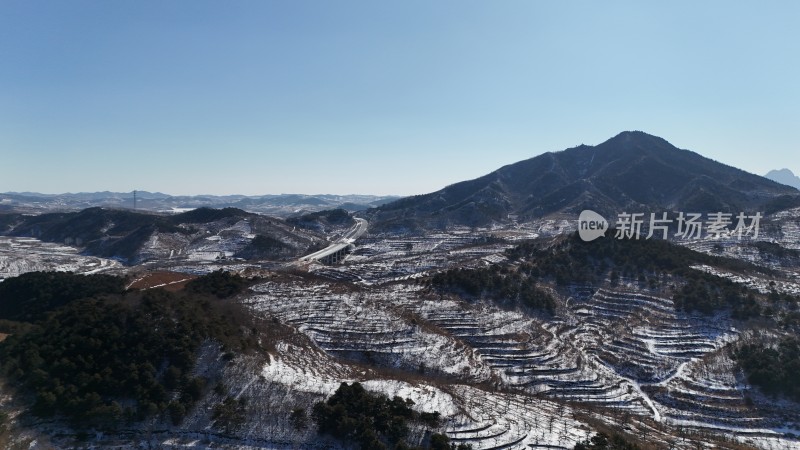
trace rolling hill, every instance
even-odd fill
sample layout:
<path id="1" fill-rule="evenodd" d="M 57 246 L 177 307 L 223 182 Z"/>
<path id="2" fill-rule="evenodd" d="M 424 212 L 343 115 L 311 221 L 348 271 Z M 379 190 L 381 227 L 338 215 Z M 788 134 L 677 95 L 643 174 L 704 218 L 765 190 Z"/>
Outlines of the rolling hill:
<path id="1" fill-rule="evenodd" d="M 307 213 L 339 208 L 349 211 L 359 211 L 378 206 L 398 198 L 393 196 L 317 194 L 319 195 L 289 194 L 251 196 L 239 195 L 212 195 L 174 196 L 157 192 L 137 191 L 137 203 L 133 204 L 133 192 L 103 192 L 45 194 L 30 192 L 12 192 L 0 193 L 0 211 L 40 214 L 47 212 L 77 211 L 93 207 L 124 209 L 134 207 L 137 211 L 160 212 L 172 212 L 195 208 L 236 208 L 251 212 L 280 217 L 287 217 Z"/>
<path id="2" fill-rule="evenodd" d="M 0 215 L 0 234 L 31 237 L 45 241 L 74 245 L 90 255 L 117 259 L 129 264 L 137 264 L 145 261 L 177 258 L 200 259 L 217 259 L 231 257 L 250 259 L 281 259 L 297 256 L 322 244 L 325 238 L 307 230 L 299 229 L 283 220 L 246 212 L 235 208 L 214 209 L 200 208 L 174 215 L 135 212 L 130 210 L 95 207 L 76 212 L 42 214 L 37 216 L 17 215 Z"/>

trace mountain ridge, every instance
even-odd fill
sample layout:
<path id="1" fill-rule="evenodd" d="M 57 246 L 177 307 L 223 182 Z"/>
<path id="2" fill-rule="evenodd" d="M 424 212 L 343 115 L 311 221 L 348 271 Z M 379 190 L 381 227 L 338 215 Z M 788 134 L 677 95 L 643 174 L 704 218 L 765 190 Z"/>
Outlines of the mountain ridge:
<path id="1" fill-rule="evenodd" d="M 800 191 L 710 159 L 691 151 L 679 149 L 662 138 L 637 131 L 625 131 L 595 146 L 582 145 L 555 152 L 549 152 L 502 167 L 481 177 L 450 185 L 436 192 L 402 199 L 368 210 L 369 215 L 379 229 L 412 229 L 420 227 L 445 228 L 449 226 L 484 226 L 509 220 L 510 215 L 525 220 L 555 214 L 575 214 L 583 209 L 592 209 L 602 213 L 612 214 L 629 208 L 666 211 L 678 208 L 702 211 L 742 211 L 754 208 L 771 209 L 771 202 L 788 195 L 788 204 L 800 203 Z"/>
<path id="2" fill-rule="evenodd" d="M 18 237 L 34 237 L 43 241 L 74 245 L 90 255 L 117 259 L 129 265 L 151 260 L 170 258 L 174 255 L 209 254 L 219 257 L 245 257 L 249 259 L 292 258 L 316 248 L 324 241 L 324 237 L 306 229 L 295 230 L 295 226 L 281 219 L 251 213 L 235 208 L 214 209 L 204 207 L 170 215 L 124 209 L 93 207 L 78 212 L 48 213 L 32 216 L 17 214 L 0 214 L 0 233 Z"/>
<path id="3" fill-rule="evenodd" d="M 188 209 L 204 207 L 222 208 L 233 207 L 251 212 L 283 217 L 340 208 L 353 212 L 375 207 L 400 197 L 394 196 L 318 194 L 271 194 L 251 196 L 241 195 L 213 195 L 175 196 L 158 192 L 137 191 L 136 210 L 154 212 L 178 212 Z M 117 192 L 103 191 L 94 192 L 51 194 L 44 194 L 32 192 L 10 192 L 0 193 L 0 211 L 35 213 L 59 211 L 77 211 L 93 207 L 101 207 L 133 209 L 133 192 Z"/>

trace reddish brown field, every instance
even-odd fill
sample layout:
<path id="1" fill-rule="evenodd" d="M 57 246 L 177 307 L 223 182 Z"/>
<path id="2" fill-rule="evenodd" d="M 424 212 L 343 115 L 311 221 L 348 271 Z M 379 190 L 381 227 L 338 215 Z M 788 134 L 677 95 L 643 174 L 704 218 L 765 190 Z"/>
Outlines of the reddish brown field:
<path id="1" fill-rule="evenodd" d="M 190 274 L 166 271 L 155 271 L 146 273 L 138 276 L 134 282 L 129 285 L 129 288 L 142 290 L 151 289 L 156 287 L 160 287 L 166 290 L 175 292 L 183 289 L 187 282 L 198 277 Z"/>

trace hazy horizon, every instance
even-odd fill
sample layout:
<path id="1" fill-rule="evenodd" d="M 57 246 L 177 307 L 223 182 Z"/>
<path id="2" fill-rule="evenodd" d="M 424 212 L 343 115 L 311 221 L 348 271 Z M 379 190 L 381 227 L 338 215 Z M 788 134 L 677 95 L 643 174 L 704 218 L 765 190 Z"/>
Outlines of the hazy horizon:
<path id="1" fill-rule="evenodd" d="M 367 192 L 349 193 L 323 192 L 304 193 L 302 192 L 283 192 L 277 193 L 273 192 L 248 194 L 238 193 L 232 193 L 218 194 L 205 192 L 197 193 L 180 193 L 166 192 L 144 188 L 142 189 L 120 190 L 118 191 L 106 189 L 102 189 L 83 191 L 46 192 L 38 191 L 17 191 L 9 190 L 0 192 L 3 194 L 40 194 L 50 196 L 67 195 L 94 194 L 106 192 L 117 194 L 133 193 L 134 190 L 140 193 L 145 193 L 166 195 L 174 197 L 193 197 L 214 196 L 218 197 L 235 196 L 253 197 L 266 196 L 298 195 L 307 196 L 363 196 L 386 197 L 403 197 L 416 195 L 420 195 L 436 191 L 449 185 L 444 185 L 432 191 L 410 194 L 375 194 Z M 787 167 L 777 167 L 762 173 L 754 173 L 764 178 L 769 171 L 776 171 L 788 170 L 795 176 L 800 177 L 800 173 L 794 171 Z M 501 167 L 499 167 L 486 171 L 485 175 Z M 455 182 L 465 181 L 469 181 L 466 179 Z"/>
<path id="2" fill-rule="evenodd" d="M 127 192 L 137 189 L 180 195 L 259 195 L 355 192 L 359 195 L 415 195 L 483 175 L 504 165 L 582 144 L 596 145 L 625 130 L 641 130 L 668 140 L 673 145 L 758 175 L 785 167 L 798 174 L 797 144 L 800 140 L 800 64 L 789 56 L 800 51 L 800 4 L 793 2 L 741 5 L 722 2 L 647 4 L 636 2 L 418 2 L 187 2 L 4 2 L 0 19 L 0 54 L 6 62 L 0 70 L 0 159 L 4 163 L 0 192 Z"/>
<path id="3" fill-rule="evenodd" d="M 248 197 L 271 196 L 287 196 L 296 195 L 313 197 L 314 196 L 336 196 L 340 197 L 357 196 L 386 197 L 402 197 L 399 195 L 394 195 L 390 194 L 384 195 L 377 195 L 366 193 L 348 193 L 344 194 L 334 193 L 316 193 L 310 194 L 290 192 L 284 193 L 241 194 L 234 193 L 232 194 L 211 194 L 207 193 L 189 194 L 175 194 L 168 192 L 155 191 L 147 189 L 136 189 L 136 193 L 143 193 L 167 195 L 174 197 L 181 197 L 185 196 L 198 197 L 208 196 L 215 197 L 222 197 L 239 196 Z M 15 194 L 19 195 L 32 194 L 39 194 L 48 196 L 69 195 L 95 194 L 108 192 L 114 194 L 124 194 L 128 193 L 133 194 L 134 190 L 124 191 L 113 191 L 105 189 L 93 191 L 61 192 L 47 192 L 25 191 L 8 191 L 0 192 L 0 194 Z"/>

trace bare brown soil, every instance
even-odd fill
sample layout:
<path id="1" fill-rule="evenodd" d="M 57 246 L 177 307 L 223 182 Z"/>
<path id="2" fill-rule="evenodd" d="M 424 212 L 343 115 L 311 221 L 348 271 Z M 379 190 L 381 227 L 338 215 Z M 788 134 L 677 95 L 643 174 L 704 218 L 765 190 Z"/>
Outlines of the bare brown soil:
<path id="1" fill-rule="evenodd" d="M 137 278 L 128 288 L 144 290 L 159 287 L 172 292 L 179 291 L 185 287 L 186 283 L 196 278 L 196 275 L 166 271 L 156 271 L 146 273 Z"/>

